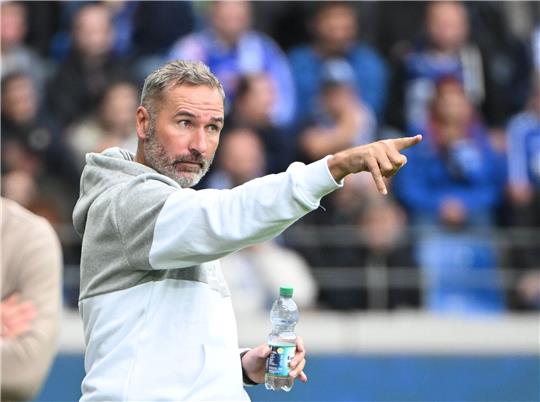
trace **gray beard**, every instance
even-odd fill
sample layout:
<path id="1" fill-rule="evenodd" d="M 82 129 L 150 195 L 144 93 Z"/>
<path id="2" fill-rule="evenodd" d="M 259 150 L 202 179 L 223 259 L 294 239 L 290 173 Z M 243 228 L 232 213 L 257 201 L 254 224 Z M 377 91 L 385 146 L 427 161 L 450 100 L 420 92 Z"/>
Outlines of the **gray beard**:
<path id="1" fill-rule="evenodd" d="M 170 178 L 179 184 L 183 188 L 188 188 L 194 186 L 199 183 L 202 178 L 208 171 L 213 161 L 213 155 L 210 159 L 205 159 L 199 154 L 180 155 L 175 157 L 169 157 L 165 149 L 156 136 L 154 125 L 151 123 L 147 134 L 143 144 L 144 154 L 146 164 L 158 172 Z M 176 169 L 175 164 L 182 162 L 189 162 L 201 163 L 202 167 L 198 172 L 181 172 Z"/>

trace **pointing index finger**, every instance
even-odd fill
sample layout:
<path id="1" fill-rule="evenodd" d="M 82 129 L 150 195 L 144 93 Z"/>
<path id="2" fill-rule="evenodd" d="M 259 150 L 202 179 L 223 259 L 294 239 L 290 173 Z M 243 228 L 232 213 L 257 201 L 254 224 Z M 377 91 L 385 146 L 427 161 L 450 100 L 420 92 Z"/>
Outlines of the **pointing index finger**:
<path id="1" fill-rule="evenodd" d="M 407 148 L 411 147 L 419 143 L 422 139 L 422 135 L 417 135 L 413 137 L 405 137 L 394 139 L 392 140 L 397 150 L 400 151 Z"/>

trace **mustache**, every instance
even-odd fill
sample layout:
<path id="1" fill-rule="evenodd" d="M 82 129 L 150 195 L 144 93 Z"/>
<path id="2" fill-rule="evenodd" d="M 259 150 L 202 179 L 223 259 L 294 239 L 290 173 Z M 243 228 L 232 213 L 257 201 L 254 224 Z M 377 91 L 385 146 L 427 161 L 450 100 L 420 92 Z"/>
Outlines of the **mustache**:
<path id="1" fill-rule="evenodd" d="M 206 165 L 207 161 L 203 156 L 199 154 L 200 155 L 190 154 L 192 155 L 187 155 L 179 156 L 174 159 L 173 164 L 182 163 L 186 162 L 189 163 L 195 163 L 201 165 L 202 167 Z"/>

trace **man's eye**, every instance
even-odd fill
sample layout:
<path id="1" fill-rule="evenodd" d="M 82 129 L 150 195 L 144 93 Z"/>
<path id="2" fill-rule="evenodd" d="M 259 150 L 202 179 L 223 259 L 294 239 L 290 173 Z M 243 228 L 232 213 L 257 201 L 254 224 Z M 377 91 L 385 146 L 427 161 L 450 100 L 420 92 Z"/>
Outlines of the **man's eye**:
<path id="1" fill-rule="evenodd" d="M 209 131 L 212 132 L 219 132 L 219 127 L 216 125 L 209 125 L 208 128 Z"/>
<path id="2" fill-rule="evenodd" d="M 178 123 L 180 127 L 185 128 L 189 128 L 191 126 L 191 122 L 188 120 L 180 120 Z"/>

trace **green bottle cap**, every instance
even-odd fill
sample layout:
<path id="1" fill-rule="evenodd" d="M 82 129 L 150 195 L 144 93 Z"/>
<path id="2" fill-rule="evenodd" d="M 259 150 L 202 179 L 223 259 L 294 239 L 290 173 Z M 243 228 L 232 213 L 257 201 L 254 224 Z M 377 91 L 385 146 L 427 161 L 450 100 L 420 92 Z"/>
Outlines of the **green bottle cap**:
<path id="1" fill-rule="evenodd" d="M 287 297 L 292 297 L 293 295 L 293 288 L 291 287 L 280 287 L 280 296 Z"/>

